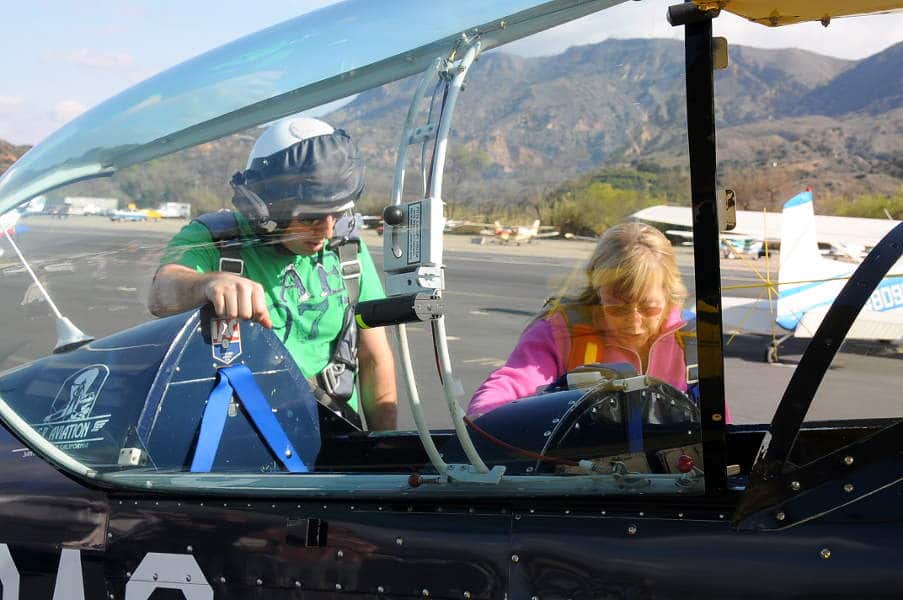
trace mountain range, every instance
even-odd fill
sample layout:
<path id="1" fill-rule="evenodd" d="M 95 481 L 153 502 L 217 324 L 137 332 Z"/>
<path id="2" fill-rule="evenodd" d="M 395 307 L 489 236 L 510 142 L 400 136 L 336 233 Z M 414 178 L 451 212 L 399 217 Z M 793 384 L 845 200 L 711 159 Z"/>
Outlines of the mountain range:
<path id="1" fill-rule="evenodd" d="M 560 184 L 602 168 L 652 162 L 667 168 L 687 169 L 683 44 L 678 40 L 628 39 L 574 47 L 557 56 L 526 58 L 495 51 L 483 55 L 473 67 L 455 113 L 445 193 L 475 206 L 522 202 L 526 195 L 548 192 Z M 903 77 L 903 42 L 860 61 L 843 60 L 796 49 L 769 50 L 740 46 L 730 48 L 730 67 L 716 73 L 716 110 L 720 184 L 740 189 L 740 203 L 745 209 L 766 206 L 809 184 L 822 193 L 845 196 L 867 193 L 894 193 L 903 183 Z M 361 94 L 325 119 L 347 130 L 358 142 L 367 161 L 370 196 L 387 198 L 401 126 L 418 78 L 408 78 Z M 179 153 L 179 173 L 213 198 L 230 195 L 223 173 L 239 170 L 252 139 L 247 132 Z M 141 175 L 171 170 L 151 165 L 128 168 L 126 194 L 144 204 L 161 197 L 159 178 Z M 0 170 L 8 158 L 27 149 L 0 142 Z M 114 193 L 117 178 L 112 181 L 78 184 Z M 212 160 L 221 151 L 228 153 L 230 164 Z M 167 181 L 167 196 L 179 192 Z M 157 160 L 174 165 L 172 157 Z"/>
<path id="2" fill-rule="evenodd" d="M 6 171 L 6 169 L 30 148 L 32 146 L 26 145 L 14 145 L 1 139 L 0 140 L 0 174 Z"/>
<path id="3" fill-rule="evenodd" d="M 574 47 L 555 57 L 523 58 L 496 52 L 482 56 L 469 75 L 468 89 L 461 94 L 453 126 L 456 144 L 487 154 L 491 165 L 479 186 L 496 198 L 501 188 L 520 189 L 556 183 L 608 165 L 652 160 L 664 165 L 687 167 L 683 46 L 678 40 L 608 40 L 598 44 Z M 903 182 L 901 143 L 903 128 L 903 84 L 897 74 L 903 72 L 903 47 L 903 42 L 862 61 L 842 60 L 795 49 L 769 50 L 741 46 L 730 48 L 730 68 L 716 73 L 716 112 L 721 183 L 730 186 L 750 180 L 750 171 L 768 170 L 771 180 L 787 181 L 788 190 L 778 190 L 776 195 L 810 184 L 830 193 L 891 192 Z M 391 175 L 398 129 L 417 81 L 408 79 L 363 94 L 331 116 L 358 139 L 367 157 L 371 173 Z M 758 200 L 740 197 L 747 207 L 757 208 L 775 189 L 758 191 Z M 476 190 L 467 190 L 475 202 L 484 201 Z M 380 188 L 387 185 L 378 175 L 370 181 Z"/>

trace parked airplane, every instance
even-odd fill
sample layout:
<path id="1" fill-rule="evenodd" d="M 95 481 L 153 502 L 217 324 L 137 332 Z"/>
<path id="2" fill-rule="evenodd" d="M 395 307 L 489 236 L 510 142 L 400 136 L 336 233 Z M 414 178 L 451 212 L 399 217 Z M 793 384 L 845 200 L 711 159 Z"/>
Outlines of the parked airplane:
<path id="1" fill-rule="evenodd" d="M 14 210 L 7 213 L 0 215 L 0 229 L 10 235 L 15 233 L 16 226 L 21 217 L 21 212 Z"/>
<path id="2" fill-rule="evenodd" d="M 13 235 L 16 231 L 16 226 L 22 214 L 17 210 L 14 210 L 7 213 L 0 215 L 0 238 L 4 237 L 4 235 Z M 5 254 L 5 247 L 4 249 L 0 243 L 0 258 Z"/>
<path id="3" fill-rule="evenodd" d="M 900 221 L 880 219 L 815 215 L 814 220 L 817 231 L 817 243 L 826 248 L 827 254 L 831 256 L 861 260 L 865 253 L 897 225 Z M 723 240 L 728 239 L 726 235 L 769 243 L 775 243 L 780 241 L 776 234 L 782 230 L 782 215 L 752 211 L 736 211 L 736 226 L 729 233 L 722 236 Z M 677 227 L 689 233 L 692 227 L 692 215 L 689 207 L 658 205 L 643 209 L 631 215 L 632 218 L 667 228 L 669 233 L 676 233 Z"/>
<path id="4" fill-rule="evenodd" d="M 482 236 L 493 237 L 498 243 L 519 245 L 522 243 L 531 243 L 534 239 L 556 237 L 561 234 L 551 226 L 540 226 L 541 221 L 537 218 L 531 225 L 513 226 L 503 225 L 498 221 L 493 222 L 492 229 L 486 229 L 480 232 Z"/>
<path id="5" fill-rule="evenodd" d="M 819 250 L 816 218 L 814 214 L 812 191 L 807 189 L 784 203 L 781 236 L 780 264 L 777 281 L 772 281 L 767 273 L 763 275 L 764 298 L 753 299 L 725 296 L 722 300 L 724 330 L 774 336 L 765 355 L 769 362 L 777 361 L 779 345 L 791 337 L 811 338 L 822 321 L 830 306 L 854 270 L 855 265 L 826 258 Z M 903 264 L 898 264 L 872 294 L 870 301 L 855 321 L 845 339 L 898 342 L 903 336 L 903 268 Z"/>
<path id="6" fill-rule="evenodd" d="M 736 259 L 747 258 L 757 259 L 761 256 L 764 246 L 764 241 L 749 236 L 725 233 L 720 233 L 720 248 L 722 258 Z M 693 236 L 692 231 L 686 230 L 676 230 L 673 229 L 664 231 L 667 237 L 680 239 L 684 245 L 693 245 Z"/>

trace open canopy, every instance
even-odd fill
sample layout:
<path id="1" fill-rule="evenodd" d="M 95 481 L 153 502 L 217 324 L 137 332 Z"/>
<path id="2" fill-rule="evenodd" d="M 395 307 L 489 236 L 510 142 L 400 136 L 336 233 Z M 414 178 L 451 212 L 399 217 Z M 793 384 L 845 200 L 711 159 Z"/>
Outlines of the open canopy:
<path id="1" fill-rule="evenodd" d="M 463 37 L 479 36 L 484 51 L 619 3 L 623 0 L 500 0 L 489 3 L 479 0 L 463 0 L 453 3 L 425 3 L 413 0 L 374 3 L 369 0 L 349 0 L 285 22 L 230 43 L 174 67 L 131 88 L 83 114 L 33 148 L 0 178 L 0 214 L 48 190 L 84 179 L 110 175 L 118 169 L 161 156 L 341 98 L 420 72 L 438 55 L 449 53 Z"/>

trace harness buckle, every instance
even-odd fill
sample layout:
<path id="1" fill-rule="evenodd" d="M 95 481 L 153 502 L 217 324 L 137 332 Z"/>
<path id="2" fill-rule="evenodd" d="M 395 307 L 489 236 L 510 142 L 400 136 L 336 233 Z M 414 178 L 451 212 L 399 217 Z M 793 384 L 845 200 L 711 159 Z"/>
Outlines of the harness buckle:
<path id="1" fill-rule="evenodd" d="M 339 379 L 346 369 L 346 365 L 334 362 L 330 362 L 323 369 L 318 376 L 318 382 L 323 389 L 328 395 L 333 396 L 336 392 L 339 386 Z"/>
<path id="2" fill-rule="evenodd" d="M 356 258 L 354 259 L 340 262 L 340 269 L 341 277 L 345 280 L 356 278 L 360 276 L 362 272 L 360 261 Z"/>

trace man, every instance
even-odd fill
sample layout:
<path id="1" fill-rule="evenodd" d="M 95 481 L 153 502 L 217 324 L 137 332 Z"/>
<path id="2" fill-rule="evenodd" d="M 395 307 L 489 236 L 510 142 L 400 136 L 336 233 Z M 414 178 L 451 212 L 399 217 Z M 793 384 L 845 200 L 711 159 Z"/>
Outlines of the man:
<path id="1" fill-rule="evenodd" d="M 211 302 L 218 317 L 252 319 L 279 335 L 304 375 L 311 381 L 319 398 L 352 418 L 362 413 L 371 430 L 394 429 L 396 422 L 396 394 L 393 356 L 384 329 L 356 330 L 349 290 L 362 301 L 383 298 L 384 292 L 370 254 L 362 241 L 335 239 L 337 221 L 351 209 L 364 188 L 364 169 L 359 153 L 348 135 L 317 119 L 290 117 L 269 126 L 255 143 L 245 171 L 233 177 L 235 212 L 205 214 L 182 229 L 169 243 L 151 287 L 148 309 L 156 316 L 166 316 Z M 222 235 L 224 217 L 234 227 L 230 235 Z M 354 384 L 359 370 L 360 400 Z"/>

